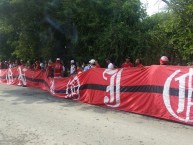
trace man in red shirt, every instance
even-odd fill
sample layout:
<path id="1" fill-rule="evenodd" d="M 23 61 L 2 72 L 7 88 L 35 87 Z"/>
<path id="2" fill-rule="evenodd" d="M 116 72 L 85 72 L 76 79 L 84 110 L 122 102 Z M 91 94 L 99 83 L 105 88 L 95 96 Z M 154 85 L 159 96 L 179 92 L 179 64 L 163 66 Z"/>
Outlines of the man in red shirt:
<path id="1" fill-rule="evenodd" d="M 34 65 L 34 69 L 36 70 L 40 70 L 41 69 L 40 64 L 40 62 L 41 61 L 37 60 Z"/>
<path id="2" fill-rule="evenodd" d="M 121 66 L 123 68 L 128 68 L 133 67 L 133 65 L 130 61 L 130 59 L 131 58 L 127 57 L 126 56 L 125 61 Z"/>
<path id="3" fill-rule="evenodd" d="M 52 75 L 52 71 L 53 67 L 52 62 L 53 61 L 49 60 L 46 68 L 46 76 L 49 77 L 54 77 Z"/>
<path id="4" fill-rule="evenodd" d="M 55 63 L 53 65 L 54 73 L 54 77 L 62 77 L 62 70 L 63 72 L 62 64 L 60 60 L 60 58 L 57 58 Z"/>
<path id="5" fill-rule="evenodd" d="M 97 60 L 95 60 L 96 68 L 101 68 L 101 67 Z"/>
<path id="6" fill-rule="evenodd" d="M 142 59 L 136 59 L 135 63 L 136 67 L 141 68 L 143 67 L 141 60 Z"/>

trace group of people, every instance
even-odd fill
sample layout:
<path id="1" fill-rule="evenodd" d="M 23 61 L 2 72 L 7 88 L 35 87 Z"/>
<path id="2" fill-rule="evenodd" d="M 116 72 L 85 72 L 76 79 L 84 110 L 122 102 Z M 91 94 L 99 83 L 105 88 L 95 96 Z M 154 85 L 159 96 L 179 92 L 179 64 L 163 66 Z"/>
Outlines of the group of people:
<path id="1" fill-rule="evenodd" d="M 34 63 L 32 63 L 29 61 L 25 62 L 22 60 L 8 61 L 1 61 L 0 59 L 0 69 L 5 69 L 12 68 L 20 66 L 22 66 L 29 69 L 36 70 L 43 69 L 47 66 L 43 64 L 48 64 L 45 62 L 46 63 L 41 62 L 38 60 L 34 61 Z"/>
<path id="2" fill-rule="evenodd" d="M 73 60 L 70 61 L 70 64 L 68 69 L 66 69 L 66 67 L 63 62 L 60 58 L 57 58 L 55 62 L 52 62 L 50 59 L 48 62 L 44 61 L 44 62 L 37 60 L 32 63 L 29 61 L 26 62 L 26 64 L 23 60 L 9 61 L 0 61 L 0 69 L 6 69 L 21 66 L 27 68 L 27 69 L 38 70 L 46 71 L 47 78 L 48 77 L 61 77 L 72 76 L 78 74 L 79 74 L 93 68 L 101 68 L 101 67 L 97 60 L 93 59 L 92 59 L 88 62 L 83 62 L 81 65 Z M 129 68 L 134 67 L 143 68 L 143 63 L 142 65 L 141 59 L 138 58 L 136 59 L 134 65 L 131 61 L 129 57 L 126 57 L 124 61 L 121 65 L 121 68 Z M 107 66 L 106 68 L 111 69 L 117 68 L 111 61 L 110 59 L 105 59 Z M 162 56 L 160 59 L 160 65 L 167 65 L 169 61 L 167 57 L 166 56 Z"/>
<path id="3" fill-rule="evenodd" d="M 121 68 L 126 68 L 135 67 L 139 67 L 137 68 L 143 67 L 143 65 L 141 59 L 139 59 L 139 58 L 135 60 L 135 64 L 132 63 L 129 57 L 126 57 L 124 62 L 122 63 Z M 111 61 L 110 59 L 106 59 L 106 63 L 108 64 L 107 68 L 112 69 L 116 67 Z"/>

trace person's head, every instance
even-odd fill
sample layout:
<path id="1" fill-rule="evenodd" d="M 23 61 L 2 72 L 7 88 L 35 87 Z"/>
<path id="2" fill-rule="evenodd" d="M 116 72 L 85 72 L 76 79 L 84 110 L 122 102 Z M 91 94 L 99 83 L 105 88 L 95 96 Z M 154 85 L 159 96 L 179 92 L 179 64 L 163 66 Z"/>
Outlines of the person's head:
<path id="1" fill-rule="evenodd" d="M 169 64 L 169 60 L 168 57 L 164 56 L 163 55 L 160 59 L 160 65 L 168 65 Z"/>
<path id="2" fill-rule="evenodd" d="M 126 63 L 129 63 L 130 61 L 130 57 L 126 57 L 125 60 Z"/>
<path id="3" fill-rule="evenodd" d="M 24 62 L 21 58 L 20 63 L 23 64 L 24 64 Z"/>
<path id="4" fill-rule="evenodd" d="M 105 60 L 107 64 L 111 63 L 111 60 L 107 58 L 106 60 L 105 58 Z"/>
<path id="5" fill-rule="evenodd" d="M 38 59 L 34 62 L 36 63 L 40 63 L 40 60 Z"/>
<path id="6" fill-rule="evenodd" d="M 135 63 L 136 65 L 141 64 L 141 59 L 137 58 L 139 59 L 136 59 Z"/>
<path id="7" fill-rule="evenodd" d="M 95 65 L 96 61 L 93 59 L 92 58 L 89 62 L 89 64 L 94 65 Z"/>
<path id="8" fill-rule="evenodd" d="M 76 62 L 73 60 L 71 60 L 70 63 L 73 64 Z"/>
<path id="9" fill-rule="evenodd" d="M 30 64 L 30 60 L 27 60 L 27 64 Z"/>
<path id="10" fill-rule="evenodd" d="M 57 57 L 56 62 L 60 62 L 60 58 L 58 58 Z"/>

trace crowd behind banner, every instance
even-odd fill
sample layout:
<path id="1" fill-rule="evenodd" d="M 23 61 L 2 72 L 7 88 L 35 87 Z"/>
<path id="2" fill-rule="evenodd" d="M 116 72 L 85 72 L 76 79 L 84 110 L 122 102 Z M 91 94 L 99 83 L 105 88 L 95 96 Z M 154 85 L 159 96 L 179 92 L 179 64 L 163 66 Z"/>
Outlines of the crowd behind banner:
<path id="1" fill-rule="evenodd" d="M 92 68 L 101 68 L 101 67 L 98 61 L 94 59 L 92 59 L 88 62 L 84 62 L 80 63 L 79 62 L 75 62 L 75 60 L 72 60 L 68 63 L 70 64 L 64 64 L 64 63 L 60 58 L 56 58 L 56 61 L 54 62 L 50 61 L 52 60 L 47 61 L 43 61 L 37 60 L 33 62 L 28 61 L 26 62 L 22 61 L 24 60 L 8 61 L 0 61 L 0 69 L 5 69 L 12 68 L 20 66 L 24 67 L 28 69 L 35 70 L 39 70 L 46 71 L 47 78 L 48 77 L 66 77 L 75 75 L 86 71 Z M 141 60 L 142 59 L 137 58 L 134 64 L 133 64 L 130 59 L 129 57 L 126 57 L 124 61 L 120 66 L 122 68 L 139 67 L 143 67 Z M 105 59 L 106 63 L 106 68 L 113 69 L 113 68 L 117 68 L 111 61 L 110 59 Z"/>
<path id="2" fill-rule="evenodd" d="M 44 63 L 37 61 L 33 64 L 24 63 L 22 60 L 13 63 L 9 62 L 1 62 L 0 79 L 0 83 L 37 88 L 49 91 L 53 96 L 77 100 L 81 102 L 130 112 L 146 115 L 193 125 L 193 106 L 192 91 L 193 87 L 191 83 L 193 74 L 193 67 L 173 66 L 167 66 L 168 62 L 168 58 L 164 56 L 160 58 L 160 65 L 144 66 L 136 61 L 134 66 L 130 61 L 128 57 L 120 67 L 135 67 L 137 68 L 125 69 L 111 69 L 115 67 L 109 59 L 106 59 L 108 69 L 94 69 L 100 67 L 96 60 L 92 59 L 86 64 L 79 66 L 73 59 L 69 62 L 70 64 L 68 77 L 62 78 L 63 74 L 66 70 L 60 58 L 57 58 L 55 62 L 48 61 L 48 63 Z M 79 75 L 75 74 L 82 73 Z M 88 72 L 81 73 L 85 71 Z"/>

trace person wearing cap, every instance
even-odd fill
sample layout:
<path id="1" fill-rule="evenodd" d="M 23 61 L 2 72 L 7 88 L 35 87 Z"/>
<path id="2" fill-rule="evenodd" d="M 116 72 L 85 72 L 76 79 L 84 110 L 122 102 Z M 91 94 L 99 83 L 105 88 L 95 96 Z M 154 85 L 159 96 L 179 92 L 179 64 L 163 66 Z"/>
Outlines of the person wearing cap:
<path id="1" fill-rule="evenodd" d="M 162 56 L 160 59 L 160 65 L 168 65 L 169 64 L 169 60 L 167 56 Z"/>
<path id="2" fill-rule="evenodd" d="M 57 58 L 55 63 L 52 65 L 54 70 L 54 76 L 55 78 L 62 77 L 62 72 L 63 70 L 62 65 L 60 59 L 61 58 Z"/>
<path id="3" fill-rule="evenodd" d="M 71 63 L 70 68 L 70 75 L 72 76 L 76 74 L 76 67 L 75 62 L 76 61 L 72 60 L 69 62 Z"/>
<path id="4" fill-rule="evenodd" d="M 45 65 L 42 60 L 40 63 L 40 67 L 42 71 L 43 70 L 45 69 Z"/>
<path id="5" fill-rule="evenodd" d="M 125 62 L 120 66 L 123 68 L 128 68 L 133 67 L 133 65 L 130 61 L 130 57 L 126 57 L 125 60 Z"/>
<path id="6" fill-rule="evenodd" d="M 92 58 L 89 62 L 90 66 L 90 68 L 96 68 L 96 63 L 95 65 L 96 61 L 93 59 Z"/>

